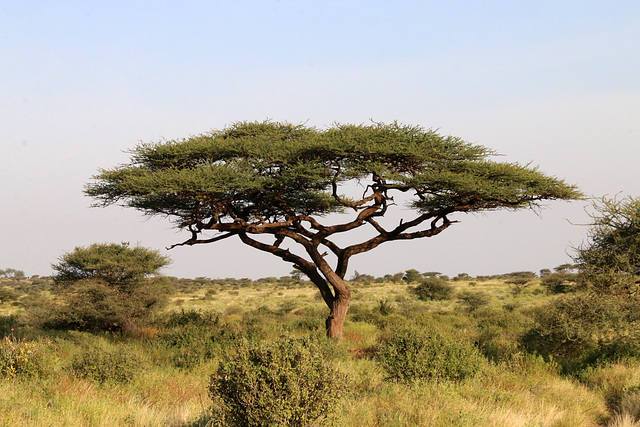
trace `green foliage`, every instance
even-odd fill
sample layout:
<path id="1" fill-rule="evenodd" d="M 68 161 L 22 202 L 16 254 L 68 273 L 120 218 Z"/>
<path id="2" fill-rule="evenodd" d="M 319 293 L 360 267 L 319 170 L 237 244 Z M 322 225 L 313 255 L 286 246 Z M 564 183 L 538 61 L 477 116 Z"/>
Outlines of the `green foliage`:
<path id="1" fill-rule="evenodd" d="M 527 350 L 552 358 L 559 362 L 565 371 L 570 372 L 605 361 L 609 361 L 626 356 L 640 357 L 640 303 L 637 299 L 613 295 L 578 294 L 569 296 L 563 296 L 535 310 L 535 324 L 521 340 Z"/>
<path id="2" fill-rule="evenodd" d="M 111 350 L 106 350 L 99 348 L 92 348 L 85 350 L 73 358 L 71 362 L 70 369 L 75 375 L 81 378 L 100 383 L 114 382 L 117 383 L 125 383 L 131 381 L 141 366 L 139 362 L 133 358 L 128 352 L 123 349 Z"/>
<path id="3" fill-rule="evenodd" d="M 42 351 L 42 346 L 24 339 L 19 339 L 11 332 L 9 335 L 4 337 L 0 342 L 0 377 L 17 378 L 26 378 L 38 376 L 41 371 L 40 358 L 40 354 Z"/>
<path id="4" fill-rule="evenodd" d="M 561 294 L 571 292 L 577 290 L 577 285 L 576 283 L 578 279 L 576 274 L 572 273 L 563 273 L 552 273 L 544 275 L 541 281 L 541 285 L 545 287 L 550 293 L 555 294 Z"/>
<path id="5" fill-rule="evenodd" d="M 238 340 L 238 333 L 230 325 L 220 324 L 220 314 L 193 310 L 175 312 L 170 316 L 165 325 L 165 329 L 159 336 L 160 342 L 174 351 L 171 359 L 175 367 L 183 369 L 191 369 L 197 366 L 204 360 L 213 356 L 217 349 L 224 348 Z"/>
<path id="6" fill-rule="evenodd" d="M 640 198 L 636 199 L 628 197 L 620 200 L 604 198 L 593 204 L 594 212 L 590 215 L 593 221 L 589 233 L 589 242 L 577 249 L 576 261 L 581 272 L 583 278 L 591 290 L 600 293 L 616 293 L 630 295 L 637 295 L 640 285 Z"/>
<path id="7" fill-rule="evenodd" d="M 322 416 L 326 416 L 347 392 L 346 378 L 333 367 L 331 346 L 336 344 L 330 342 L 322 343 L 308 339 L 300 340 L 281 338 L 272 343 L 249 346 L 245 344 L 240 347 L 235 355 L 231 356 L 220 362 L 217 372 L 212 375 L 209 390 L 214 401 L 221 404 L 223 409 L 221 414 L 225 419 L 225 425 L 242 426 L 303 426 L 316 425 Z"/>
<path id="8" fill-rule="evenodd" d="M 402 279 L 403 280 L 408 283 L 418 282 L 422 279 L 422 275 L 417 270 L 413 269 L 410 269 L 406 271 Z"/>
<path id="9" fill-rule="evenodd" d="M 13 278 L 24 278 L 25 276 L 24 272 L 22 270 L 18 270 L 11 268 L 8 268 L 4 269 L 0 269 L 0 277 Z"/>
<path id="10" fill-rule="evenodd" d="M 80 247 L 62 257 L 60 263 L 53 267 L 58 273 L 55 277 L 57 298 L 52 301 L 41 298 L 26 302 L 25 307 L 34 321 L 46 327 L 88 330 L 92 329 L 133 331 L 147 324 L 155 313 L 167 303 L 167 297 L 171 289 L 168 280 L 161 277 L 153 277 L 158 273 L 158 269 L 168 264 L 168 259 L 162 256 L 156 251 L 140 247 L 129 248 L 127 244 L 95 244 L 85 248 Z"/>
<path id="11" fill-rule="evenodd" d="M 412 291 L 417 295 L 420 300 L 446 300 L 451 298 L 453 294 L 453 287 L 448 282 L 437 277 L 429 277 L 421 280 L 419 285 Z"/>
<path id="12" fill-rule="evenodd" d="M 20 293 L 16 292 L 15 290 L 8 287 L 0 287 L 0 304 L 7 302 L 15 301 L 19 298 L 20 294 Z"/>
<path id="13" fill-rule="evenodd" d="M 103 170 L 95 183 L 88 186 L 86 193 L 108 204 L 122 200 L 128 205 L 152 214 L 175 215 L 184 219 L 197 215 L 202 218 L 212 214 L 210 205 L 231 199 L 242 205 L 242 218 L 286 216 L 283 203 L 295 212 L 302 214 L 323 214 L 341 210 L 342 205 L 326 191 L 335 183 L 367 178 L 373 173 L 393 187 L 408 187 L 416 189 L 423 197 L 413 203 L 416 208 L 427 211 L 455 205 L 470 205 L 475 209 L 492 209 L 507 205 L 514 208 L 542 198 L 573 198 L 580 195 L 574 188 L 557 179 L 545 176 L 536 170 L 513 164 L 495 163 L 485 159 L 494 153 L 487 148 L 470 144 L 458 138 L 438 135 L 435 131 L 400 124 L 338 125 L 322 131 L 288 123 L 256 122 L 240 122 L 223 130 L 182 140 L 140 145 L 134 149 L 132 164 L 111 170 Z M 226 215 L 226 209 L 217 211 Z"/>
<path id="14" fill-rule="evenodd" d="M 490 300 L 489 296 L 485 293 L 481 291 L 462 291 L 458 296 L 458 298 L 468 311 L 472 312 L 476 310 L 489 304 Z"/>
<path id="15" fill-rule="evenodd" d="M 475 374 L 481 367 L 485 360 L 474 346 L 463 340 L 457 339 L 435 328 L 431 325 L 412 325 L 402 327 L 391 332 L 389 336 L 380 343 L 378 354 L 378 359 L 391 379 L 407 382 L 420 379 L 442 380 L 462 380 Z"/>
<path id="16" fill-rule="evenodd" d="M 141 247 L 130 248 L 128 242 L 119 244 L 93 244 L 87 247 L 76 247 L 74 251 L 66 253 L 60 258 L 61 262 L 52 266 L 57 273 L 55 277 L 56 283 L 63 284 L 72 283 L 87 279 L 98 279 L 121 291 L 126 292 L 140 280 L 144 278 L 157 275 L 159 270 L 170 263 L 169 258 L 163 256 L 157 251 Z"/>

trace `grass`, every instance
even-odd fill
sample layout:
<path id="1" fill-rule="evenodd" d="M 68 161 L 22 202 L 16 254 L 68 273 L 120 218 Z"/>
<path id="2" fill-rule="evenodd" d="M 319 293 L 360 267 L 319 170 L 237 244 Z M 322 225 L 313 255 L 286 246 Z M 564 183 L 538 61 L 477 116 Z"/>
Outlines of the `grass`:
<path id="1" fill-rule="evenodd" d="M 451 281 L 455 295 L 447 301 L 419 301 L 411 291 L 412 286 L 402 283 L 353 284 L 353 301 L 345 328 L 343 345 L 349 356 L 336 363 L 338 368 L 349 375 L 351 394 L 326 421 L 329 426 L 567 426 L 640 426 L 640 366 L 628 360 L 594 368 L 576 377 L 562 376 L 554 365 L 536 357 L 519 352 L 513 342 L 529 320 L 528 309 L 553 298 L 536 282 L 517 294 L 502 280 L 474 281 Z M 210 284 L 174 295 L 165 316 L 173 312 L 197 310 L 219 314 L 219 325 L 168 328 L 162 321 L 135 336 L 103 333 L 44 331 L 16 326 L 16 335 L 40 344 L 41 372 L 34 377 L 0 378 L 0 426 L 202 426 L 216 418 L 210 413 L 211 401 L 207 393 L 208 379 L 225 353 L 234 350 L 234 339 L 272 340 L 282 335 L 299 336 L 322 335 L 326 308 L 313 287 L 254 282 L 244 286 Z M 485 365 L 477 375 L 461 381 L 416 381 L 408 384 L 390 381 L 375 357 L 380 340 L 393 326 L 409 319 L 436 322 L 459 339 L 468 339 L 486 351 L 501 355 Z M 119 352 L 137 363 L 139 367 L 129 382 L 100 382 L 78 376 L 71 368 L 71 361 L 88 348 Z M 489 296 L 487 305 L 470 312 L 456 296 L 466 291 L 481 292 Z M 0 315 L 19 314 L 20 307 L 7 302 L 0 305 Z M 183 345 L 168 345 L 166 339 L 170 335 L 187 334 Z M 193 356 L 189 364 L 177 366 L 176 355 Z"/>

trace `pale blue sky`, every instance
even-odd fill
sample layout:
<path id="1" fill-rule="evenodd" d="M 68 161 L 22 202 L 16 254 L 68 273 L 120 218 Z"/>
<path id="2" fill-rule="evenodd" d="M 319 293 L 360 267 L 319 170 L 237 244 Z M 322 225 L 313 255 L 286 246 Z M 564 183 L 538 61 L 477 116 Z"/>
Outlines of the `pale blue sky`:
<path id="1" fill-rule="evenodd" d="M 498 150 L 506 160 L 539 165 L 541 170 L 578 184 L 587 194 L 640 196 L 640 3 L 632 1 L 226 1 L 19 1 L 0 1 L 0 268 L 20 268 L 27 274 L 51 274 L 50 264 L 65 251 L 92 243 L 128 241 L 159 249 L 183 239 L 166 220 L 147 220 L 135 211 L 118 208 L 96 209 L 82 193 L 83 186 L 100 167 L 108 168 L 127 161 L 124 151 L 142 141 L 178 138 L 223 127 L 232 121 L 274 119 L 324 127 L 334 122 L 399 121 L 436 129 Z M 480 274 L 549 268 L 569 261 L 570 246 L 582 243 L 587 229 L 570 224 L 585 222 L 584 203 L 551 203 L 539 216 L 529 211 L 460 217 L 461 223 L 432 239 L 394 244 L 353 259 L 352 269 L 378 275 L 415 268 L 421 271 Z M 257 277 L 288 274 L 292 267 L 273 257 L 227 242 L 194 248 L 176 248 L 168 253 L 175 261 L 166 274 L 185 277 Z"/>

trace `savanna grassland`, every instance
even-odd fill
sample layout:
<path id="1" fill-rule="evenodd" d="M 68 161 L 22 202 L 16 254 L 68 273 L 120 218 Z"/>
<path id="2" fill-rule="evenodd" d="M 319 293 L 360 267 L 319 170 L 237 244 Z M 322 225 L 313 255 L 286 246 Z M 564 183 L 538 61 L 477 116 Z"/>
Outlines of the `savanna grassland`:
<path id="1" fill-rule="evenodd" d="M 530 343 L 540 315 L 566 296 L 540 278 L 519 275 L 474 278 L 465 275 L 438 283 L 445 288 L 429 287 L 422 278 L 417 281 L 375 279 L 363 274 L 349 284 L 354 294 L 341 343 L 325 342 L 326 307 L 311 283 L 291 278 L 249 280 L 171 279 L 174 291 L 166 308 L 144 327 L 102 332 L 42 328 L 33 321 L 34 308 L 52 295 L 49 278 L 1 279 L 0 332 L 4 338 L 0 356 L 0 425 L 4 426 L 200 426 L 224 424 L 220 400 L 211 397 L 211 377 L 240 347 L 280 341 L 283 337 L 314 340 L 322 355 L 322 363 L 331 367 L 339 379 L 340 398 L 326 403 L 328 410 L 307 425 L 365 426 L 635 426 L 640 415 L 640 367 L 630 351 L 621 356 L 571 363 L 581 352 L 554 358 Z M 438 352 L 458 351 L 471 362 L 453 367 L 454 360 L 442 360 L 427 371 L 401 357 L 416 349 L 406 344 L 426 330 L 443 343 Z M 398 351 L 397 331 L 406 331 L 402 351 Z M 593 346 L 585 350 L 590 356 L 602 351 Z"/>

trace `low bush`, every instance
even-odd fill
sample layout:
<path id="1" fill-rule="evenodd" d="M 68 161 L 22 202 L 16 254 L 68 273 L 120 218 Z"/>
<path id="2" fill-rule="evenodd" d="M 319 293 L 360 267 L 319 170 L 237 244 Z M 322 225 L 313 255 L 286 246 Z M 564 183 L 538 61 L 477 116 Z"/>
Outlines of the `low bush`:
<path id="1" fill-rule="evenodd" d="M 299 426 L 316 425 L 320 419 L 328 414 L 347 391 L 346 377 L 334 368 L 331 346 L 336 344 L 329 342 L 323 343 L 309 339 L 295 340 L 287 338 L 281 338 L 271 343 L 255 344 L 245 344 L 239 347 L 237 353 L 221 361 L 217 371 L 211 378 L 209 389 L 213 401 L 218 404 L 219 412 L 218 416 L 222 425 L 241 426 Z"/>
<path id="2" fill-rule="evenodd" d="M 461 380 L 474 375 L 486 361 L 475 347 L 469 342 L 454 338 L 435 328 L 431 325 L 409 325 L 391 332 L 380 344 L 377 358 L 392 379 L 407 382 L 420 379 L 432 379 Z"/>
<path id="3" fill-rule="evenodd" d="M 40 357 L 41 345 L 22 339 L 16 338 L 12 332 L 0 342 L 0 377 L 19 378 L 26 378 L 38 376 L 41 371 Z"/>
<path id="4" fill-rule="evenodd" d="M 458 297 L 460 301 L 465 307 L 466 311 L 472 312 L 476 310 L 489 304 L 490 300 L 489 296 L 485 292 L 479 291 L 462 291 Z"/>
<path id="5" fill-rule="evenodd" d="M 111 382 L 122 383 L 129 382 L 140 368 L 140 363 L 125 352 L 119 351 L 110 351 L 99 348 L 92 348 L 84 351 L 73 358 L 71 363 L 70 370 L 78 377 L 101 383 Z"/>

